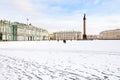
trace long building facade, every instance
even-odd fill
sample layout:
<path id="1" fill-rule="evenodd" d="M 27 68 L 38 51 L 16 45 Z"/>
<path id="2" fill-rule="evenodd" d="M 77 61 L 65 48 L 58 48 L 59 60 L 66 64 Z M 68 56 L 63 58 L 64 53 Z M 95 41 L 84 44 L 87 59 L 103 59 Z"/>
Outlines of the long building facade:
<path id="1" fill-rule="evenodd" d="M 48 38 L 49 34 L 47 30 L 40 28 L 38 28 L 30 24 L 29 25 L 17 22 L 12 22 L 12 23 L 8 21 L 4 20 L 0 20 L 0 40 L 9 41 L 35 41 L 44 40 L 48 40 Z"/>
<path id="2" fill-rule="evenodd" d="M 77 31 L 65 31 L 63 32 L 57 32 L 53 33 L 55 41 L 56 40 L 81 40 L 82 38 L 82 33 Z"/>
<path id="3" fill-rule="evenodd" d="M 101 38 L 99 39 L 106 40 L 120 40 L 120 29 L 116 29 L 114 30 L 108 30 L 101 32 L 99 36 Z"/>

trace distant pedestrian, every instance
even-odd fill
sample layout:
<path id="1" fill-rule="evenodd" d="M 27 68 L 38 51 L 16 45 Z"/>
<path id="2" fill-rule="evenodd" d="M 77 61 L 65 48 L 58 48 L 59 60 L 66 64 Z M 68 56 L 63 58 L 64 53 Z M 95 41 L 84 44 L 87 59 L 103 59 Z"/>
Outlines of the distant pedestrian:
<path id="1" fill-rule="evenodd" d="M 63 43 L 66 43 L 66 40 L 63 40 Z"/>

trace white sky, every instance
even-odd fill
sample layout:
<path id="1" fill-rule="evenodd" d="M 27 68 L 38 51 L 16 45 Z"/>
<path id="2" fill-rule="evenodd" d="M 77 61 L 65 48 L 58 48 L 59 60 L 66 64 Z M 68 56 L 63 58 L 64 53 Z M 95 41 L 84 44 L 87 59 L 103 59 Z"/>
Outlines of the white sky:
<path id="1" fill-rule="evenodd" d="M 87 21 L 87 34 L 100 34 L 98 33 L 104 30 L 120 28 L 120 4 L 120 0 L 1 0 L 0 3 L 0 19 L 4 19 L 12 21 L 16 21 L 20 22 L 27 23 L 27 20 L 25 19 L 29 18 L 29 23 L 31 23 L 36 26 L 39 27 L 46 29 L 50 32 L 59 31 L 74 30 L 83 32 L 83 14 L 86 13 Z"/>

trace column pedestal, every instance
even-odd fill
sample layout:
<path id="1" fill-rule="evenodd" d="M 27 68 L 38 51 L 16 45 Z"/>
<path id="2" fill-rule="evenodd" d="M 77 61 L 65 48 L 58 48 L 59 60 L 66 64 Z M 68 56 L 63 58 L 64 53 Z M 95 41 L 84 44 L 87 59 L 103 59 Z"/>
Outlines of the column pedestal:
<path id="1" fill-rule="evenodd" d="M 85 34 L 83 34 L 83 40 L 87 40 L 87 35 Z"/>

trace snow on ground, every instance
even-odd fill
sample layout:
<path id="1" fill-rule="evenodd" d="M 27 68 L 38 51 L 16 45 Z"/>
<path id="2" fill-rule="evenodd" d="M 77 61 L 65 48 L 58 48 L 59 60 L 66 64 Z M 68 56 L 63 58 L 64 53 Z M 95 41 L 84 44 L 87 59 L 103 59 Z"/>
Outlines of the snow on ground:
<path id="1" fill-rule="evenodd" d="M 0 80 L 120 80 L 120 41 L 118 40 L 105 40 L 107 41 L 101 40 L 95 40 L 91 41 L 68 41 L 65 45 L 62 41 L 56 42 L 58 41 L 30 41 L 4 42 L 0 42 Z"/>

